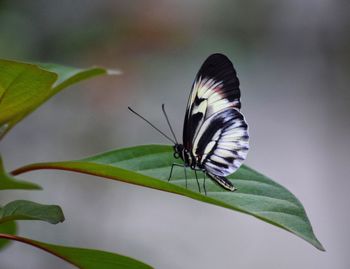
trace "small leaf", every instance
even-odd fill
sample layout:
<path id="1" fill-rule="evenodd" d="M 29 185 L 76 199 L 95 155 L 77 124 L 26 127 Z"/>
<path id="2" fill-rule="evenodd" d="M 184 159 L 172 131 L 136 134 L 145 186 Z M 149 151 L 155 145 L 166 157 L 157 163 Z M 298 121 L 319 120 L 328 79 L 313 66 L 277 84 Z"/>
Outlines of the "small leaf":
<path id="1" fill-rule="evenodd" d="M 175 169 L 170 183 L 167 182 L 172 164 L 180 161 L 173 159 L 173 147 L 158 145 L 146 145 L 112 151 L 81 160 L 75 161 L 32 164 L 18 169 L 11 173 L 16 174 L 38 169 L 58 169 L 79 172 L 103 177 L 183 195 L 201 201 L 245 213 L 293 233 L 310 243 L 320 250 L 325 250 L 315 236 L 308 218 L 302 205 L 294 195 L 285 188 L 270 179 L 246 166 L 243 166 L 233 174 L 229 178 L 238 190 L 234 192 L 225 191 L 210 180 L 206 181 L 207 196 L 199 193 L 194 173 L 188 169 L 187 175 L 188 189 L 185 188 L 184 170 L 180 168 Z"/>
<path id="2" fill-rule="evenodd" d="M 96 67 L 85 69 L 80 69 L 52 64 L 34 64 L 8 60 L 4 60 L 0 59 L 0 139 L 18 122 L 55 94 L 66 87 L 85 79 L 102 74 L 112 74 L 108 70 Z"/>
<path id="3" fill-rule="evenodd" d="M 52 85 L 57 79 L 57 75 L 42 69 L 35 65 L 6 60 L 0 60 L 0 86 L 3 92 L 0 101 L 0 124 L 3 124 L 7 122 L 12 118 L 21 113 L 25 113 L 34 106 L 43 101 L 49 95 L 49 91 Z"/>
<path id="4" fill-rule="evenodd" d="M 39 190 L 42 188 L 38 185 L 33 183 L 23 181 L 19 181 L 7 174 L 4 170 L 3 164 L 1 156 L 0 157 L 0 190 L 16 189 L 35 190 Z"/>
<path id="5" fill-rule="evenodd" d="M 12 221 L 10 222 L 8 222 L 0 224 L 0 234 L 4 233 L 6 234 L 15 235 L 17 231 L 17 227 L 16 222 Z M 6 239 L 1 239 L 0 237 L 0 250 L 7 246 L 10 242 L 10 241 Z"/>
<path id="6" fill-rule="evenodd" d="M 54 245 L 32 240 L 27 238 L 17 236 L 13 236 L 5 234 L 0 234 L 0 238 L 5 238 L 21 242 L 43 250 L 62 259 L 78 268 L 83 269 L 149 269 L 153 268 L 146 264 L 129 257 L 109 252 L 91 249 L 76 248 L 63 246 Z"/>
<path id="7" fill-rule="evenodd" d="M 44 205 L 29 201 L 21 200 L 17 200 L 9 203 L 2 208 L 0 208 L 0 224 L 6 222 L 16 220 L 39 220 L 48 222 L 54 224 L 64 221 L 64 216 L 62 210 L 59 206 L 55 205 Z"/>

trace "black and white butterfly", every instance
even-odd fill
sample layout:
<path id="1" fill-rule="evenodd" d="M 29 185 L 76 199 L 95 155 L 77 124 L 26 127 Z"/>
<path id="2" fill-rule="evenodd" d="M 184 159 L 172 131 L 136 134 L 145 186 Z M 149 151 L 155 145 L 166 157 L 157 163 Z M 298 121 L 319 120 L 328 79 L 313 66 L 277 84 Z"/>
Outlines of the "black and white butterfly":
<path id="1" fill-rule="evenodd" d="M 163 105 L 163 111 L 175 140 L 174 141 L 148 121 L 130 108 L 130 110 L 145 120 L 174 143 L 174 156 L 183 160 L 185 168 L 189 167 L 195 171 L 198 187 L 200 189 L 196 172 L 201 171 L 215 182 L 225 189 L 231 191 L 236 190 L 231 181 L 225 177 L 235 172 L 241 166 L 247 155 L 249 147 L 248 125 L 240 111 L 241 106 L 240 97 L 239 81 L 232 63 L 224 54 L 212 54 L 205 61 L 198 72 L 192 87 L 187 105 L 183 130 L 183 144 L 178 143 L 170 124 Z M 180 164 L 174 163 L 171 168 L 169 181 L 174 167 Z M 204 190 L 206 191 L 204 182 Z"/>

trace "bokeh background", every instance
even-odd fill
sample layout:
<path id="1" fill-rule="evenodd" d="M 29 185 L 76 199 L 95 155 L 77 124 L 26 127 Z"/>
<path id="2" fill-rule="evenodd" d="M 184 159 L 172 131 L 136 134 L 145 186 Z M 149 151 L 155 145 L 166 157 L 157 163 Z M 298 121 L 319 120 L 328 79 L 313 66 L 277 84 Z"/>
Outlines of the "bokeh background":
<path id="1" fill-rule="evenodd" d="M 243 112 L 250 124 L 251 146 L 247 164 L 276 180 L 294 193 L 304 205 L 317 236 L 328 251 L 320 252 L 302 240 L 282 230 L 248 216 L 167 193 L 87 176 L 57 171 L 40 171 L 27 174 L 21 177 L 43 185 L 44 191 L 11 191 L 1 192 L 0 200 L 2 204 L 15 199 L 29 199 L 37 202 L 62 205 L 67 220 L 58 226 L 36 222 L 20 222 L 20 234 L 39 240 L 60 244 L 104 249 L 137 258 L 159 268 L 175 269 L 184 268 L 350 268 L 349 247 L 350 234 L 349 167 L 350 92 L 349 87 L 350 55 L 350 2 L 329 0 L 241 1 L 157 1 L 153 0 L 139 1 L 68 1 L 24 1 L 0 1 L 0 58 L 52 62 L 81 67 L 99 65 L 123 70 L 123 76 L 97 78 L 82 83 L 56 96 L 12 130 L 0 145 L 7 170 L 32 162 L 76 159 L 119 147 L 153 143 L 168 143 L 162 137 L 128 112 L 127 106 L 131 105 L 163 129 L 167 128 L 161 113 L 161 104 L 165 103 L 177 134 L 181 136 L 186 103 L 192 81 L 200 65 L 210 53 L 223 52 L 235 63 L 241 83 Z M 19 243 L 14 243 L 0 254 L 0 269 L 73 268 L 54 257 Z"/>

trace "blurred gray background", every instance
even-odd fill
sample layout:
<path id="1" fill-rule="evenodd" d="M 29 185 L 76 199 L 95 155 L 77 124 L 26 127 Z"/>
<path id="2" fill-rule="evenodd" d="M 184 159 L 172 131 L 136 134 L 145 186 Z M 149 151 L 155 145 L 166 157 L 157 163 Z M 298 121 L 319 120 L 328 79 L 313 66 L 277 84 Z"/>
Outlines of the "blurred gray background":
<path id="1" fill-rule="evenodd" d="M 7 170 L 32 162 L 77 159 L 115 148 L 152 143 L 168 143 L 162 137 L 128 112 L 127 106 L 131 105 L 163 129 L 167 128 L 161 112 L 161 104 L 165 103 L 177 134 L 180 138 L 186 103 L 193 79 L 201 64 L 208 55 L 215 52 L 225 53 L 235 64 L 241 83 L 243 111 L 250 125 L 251 147 L 247 164 L 269 176 L 292 191 L 304 205 L 317 236 L 328 252 L 321 252 L 297 237 L 249 216 L 167 193 L 88 176 L 59 171 L 39 171 L 26 174 L 21 177 L 44 186 L 44 191 L 2 191 L 0 198 L 1 204 L 20 198 L 45 203 L 62 205 L 67 220 L 62 224 L 54 225 L 36 222 L 20 222 L 20 235 L 52 243 L 104 249 L 137 258 L 158 268 L 176 269 L 185 268 L 350 268 L 349 248 L 349 163 L 350 93 L 348 89 L 350 65 L 350 2 L 325 0 L 253 1 L 81 1 L 25 1 L 0 1 L 0 58 L 52 62 L 81 67 L 99 65 L 123 70 L 124 75 L 115 77 L 101 77 L 81 83 L 56 96 L 12 130 L 0 145 Z M 0 269 L 73 268 L 54 257 L 19 243 L 14 243 L 0 254 Z"/>

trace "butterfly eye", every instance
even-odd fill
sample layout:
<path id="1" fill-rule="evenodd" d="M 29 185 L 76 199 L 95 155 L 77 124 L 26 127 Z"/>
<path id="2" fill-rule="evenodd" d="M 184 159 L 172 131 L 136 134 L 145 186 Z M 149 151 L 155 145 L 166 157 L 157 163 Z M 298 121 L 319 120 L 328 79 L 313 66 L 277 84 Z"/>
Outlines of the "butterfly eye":
<path id="1" fill-rule="evenodd" d="M 174 158 L 178 159 L 180 157 L 179 153 L 175 152 L 174 151 L 173 157 L 174 155 Z"/>

